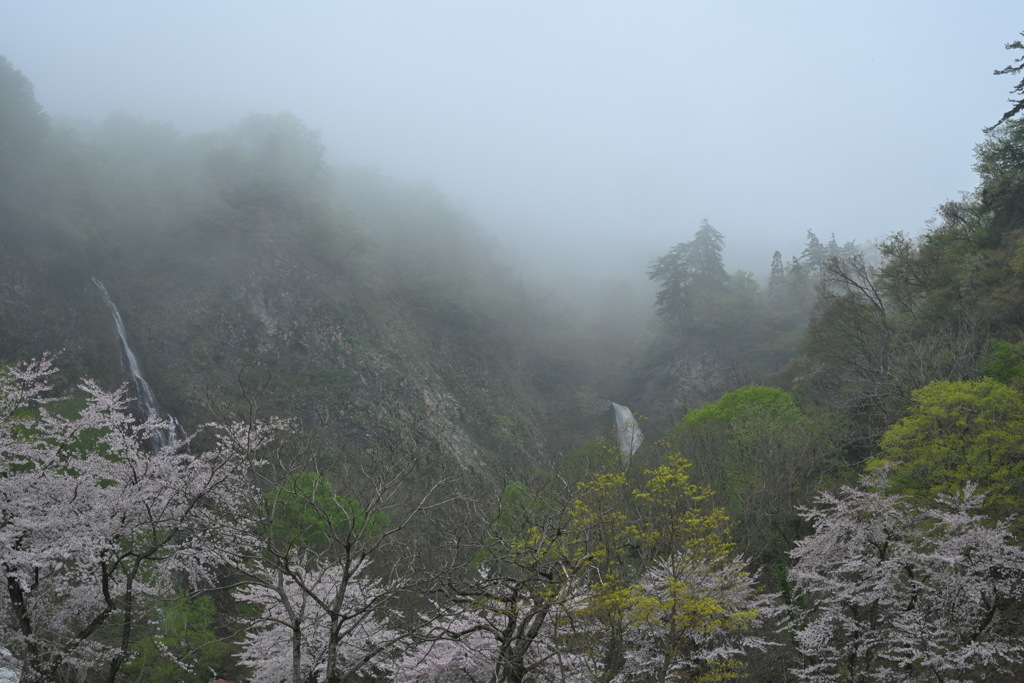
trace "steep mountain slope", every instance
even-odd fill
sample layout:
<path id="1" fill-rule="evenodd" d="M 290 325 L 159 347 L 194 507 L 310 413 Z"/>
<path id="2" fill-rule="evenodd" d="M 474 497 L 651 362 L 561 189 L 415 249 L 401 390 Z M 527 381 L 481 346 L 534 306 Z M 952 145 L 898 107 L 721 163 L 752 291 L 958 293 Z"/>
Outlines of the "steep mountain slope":
<path id="1" fill-rule="evenodd" d="M 85 133 L 53 127 L 31 98 L 31 86 L 5 63 L 16 98 L 5 98 L 5 116 L 36 132 L 36 142 L 4 160 L 8 176 L 20 168 L 18 191 L 0 191 L 0 326 L 0 356 L 6 363 L 60 349 L 67 376 L 95 376 L 109 387 L 127 379 L 111 316 L 91 278 L 103 282 L 126 323 L 129 341 L 162 405 L 189 429 L 204 421 L 209 395 L 242 408 L 241 396 L 262 386 L 261 410 L 311 421 L 327 412 L 335 444 L 355 450 L 374 440 L 413 436 L 462 466 L 474 469 L 536 464 L 551 457 L 584 428 L 592 433 L 611 416 L 600 411 L 581 418 L 574 397 L 598 393 L 617 362 L 601 355 L 555 306 L 517 281 L 493 244 L 431 188 L 404 186 L 369 170 L 328 168 L 317 134 L 290 115 L 252 116 L 228 131 L 184 139 L 166 125 L 118 116 Z"/>

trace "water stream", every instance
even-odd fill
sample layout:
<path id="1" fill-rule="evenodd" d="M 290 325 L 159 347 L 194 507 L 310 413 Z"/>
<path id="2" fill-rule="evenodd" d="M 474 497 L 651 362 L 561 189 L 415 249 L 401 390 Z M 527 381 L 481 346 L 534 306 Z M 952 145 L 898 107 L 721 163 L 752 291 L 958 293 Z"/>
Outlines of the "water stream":
<path id="1" fill-rule="evenodd" d="M 615 414 L 616 430 L 623 465 L 627 465 L 632 457 L 643 442 L 643 436 L 638 424 L 630 409 L 626 406 L 610 402 Z"/>
<path id="2" fill-rule="evenodd" d="M 178 423 L 171 415 L 163 416 L 154 393 L 142 374 L 140 366 L 137 358 L 128 344 L 126 330 L 122 317 L 102 282 L 94 277 L 91 279 L 100 291 L 113 316 L 118 337 L 121 343 L 122 349 L 139 396 L 139 403 L 147 419 L 154 419 L 168 422 L 170 426 L 165 429 L 155 429 L 153 435 L 154 445 L 158 449 L 168 445 L 172 445 L 177 441 Z"/>

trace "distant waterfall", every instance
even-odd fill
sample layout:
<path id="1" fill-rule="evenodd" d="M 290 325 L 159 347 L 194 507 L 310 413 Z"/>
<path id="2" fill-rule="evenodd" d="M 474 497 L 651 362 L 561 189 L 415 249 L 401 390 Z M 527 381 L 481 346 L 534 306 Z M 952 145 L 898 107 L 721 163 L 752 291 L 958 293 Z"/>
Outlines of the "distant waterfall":
<path id="1" fill-rule="evenodd" d="M 139 395 L 140 404 L 147 419 L 163 419 L 154 393 L 142 374 L 137 358 L 128 344 L 125 325 L 119 312 L 109 295 L 104 285 L 93 276 L 92 280 L 102 294 L 106 303 L 112 314 L 118 336 L 134 382 Z M 166 416 L 171 428 L 154 430 L 153 438 L 157 449 L 176 443 L 178 423 L 172 416 Z"/>
<path id="2" fill-rule="evenodd" d="M 616 431 L 623 464 L 628 464 L 631 458 L 643 442 L 643 436 L 638 424 L 630 409 L 626 406 L 611 402 L 615 415 Z"/>

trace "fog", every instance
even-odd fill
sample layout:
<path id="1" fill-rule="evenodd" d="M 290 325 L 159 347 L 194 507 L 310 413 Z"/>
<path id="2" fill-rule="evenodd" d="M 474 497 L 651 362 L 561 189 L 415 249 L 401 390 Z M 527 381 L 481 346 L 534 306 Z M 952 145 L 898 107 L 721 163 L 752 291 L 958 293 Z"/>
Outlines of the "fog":
<path id="1" fill-rule="evenodd" d="M 972 150 L 1005 109 L 1012 80 L 991 75 L 1015 56 L 1002 47 L 1024 29 L 1024 3 L 1007 0 L 985 2 L 584 2 L 376 1 L 372 2 L 110 1 L 19 2 L 3 1 L 0 52 L 35 85 L 37 99 L 51 116 L 96 119 L 119 111 L 169 122 L 185 134 L 224 127 L 251 113 L 291 112 L 322 134 L 331 162 L 375 167 L 402 180 L 430 182 L 510 249 L 527 272 L 581 265 L 612 276 L 642 276 L 645 265 L 677 242 L 689 240 L 705 218 L 725 235 L 727 266 L 764 272 L 775 249 L 797 255 L 809 228 L 825 239 L 870 241 L 897 230 L 920 232 L 938 205 L 973 187 Z"/>

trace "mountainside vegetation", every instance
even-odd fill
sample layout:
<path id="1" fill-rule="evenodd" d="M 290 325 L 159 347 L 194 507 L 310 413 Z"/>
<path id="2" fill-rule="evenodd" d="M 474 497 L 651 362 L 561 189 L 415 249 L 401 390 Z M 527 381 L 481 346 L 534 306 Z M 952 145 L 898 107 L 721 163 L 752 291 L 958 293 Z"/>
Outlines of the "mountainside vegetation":
<path id="1" fill-rule="evenodd" d="M 328 168 L 318 135 L 291 115 L 253 115 L 227 131 L 184 139 L 168 126 L 119 114 L 88 130 L 74 131 L 53 126 L 33 100 L 29 83 L 4 63 L 12 101 L 5 112 L 15 143 L 5 144 L 5 173 L 19 180 L 2 186 L 4 284 L 2 357 L 16 359 L 60 349 L 64 368 L 115 385 L 124 379 L 118 341 L 92 277 L 102 282 L 123 315 L 133 350 L 166 410 L 190 427 L 201 423 L 207 393 L 237 395 L 240 384 L 266 386 L 260 402 L 270 412 L 309 417 L 321 409 L 332 410 L 331 430 L 362 446 L 368 434 L 416 431 L 466 465 L 529 462 L 551 454 L 550 434 L 574 434 L 577 394 L 603 395 L 621 362 L 572 321 L 573 312 L 520 283 L 503 261 L 496 245 L 429 187 L 407 187 L 372 170 Z"/>
<path id="2" fill-rule="evenodd" d="M 1024 412 L 1024 124 L 1017 104 L 975 150 L 978 187 L 943 205 L 921 236 L 894 233 L 873 247 L 808 236 L 800 255 L 766 254 L 764 279 L 723 265 L 728 240 L 708 221 L 649 265 L 651 302 L 608 286 L 581 304 L 522 280 L 496 242 L 432 186 L 402 183 L 374 169 L 330 165 L 319 135 L 291 114 L 253 114 L 225 130 L 183 137 L 170 125 L 119 114 L 97 124 L 60 125 L 46 116 L 25 76 L 0 57 L 0 562 L 7 577 L 0 604 L 0 662 L 26 682 L 202 680 L 211 670 L 237 681 L 336 683 L 343 681 L 666 681 L 675 680 L 928 681 L 1019 680 L 1024 670 L 1021 428 Z M 624 455 L 611 434 L 613 400 L 633 406 L 646 436 L 639 451 Z M 136 399 L 127 344 L 160 405 L 152 414 Z M 105 293 L 125 324 L 121 338 Z"/>

